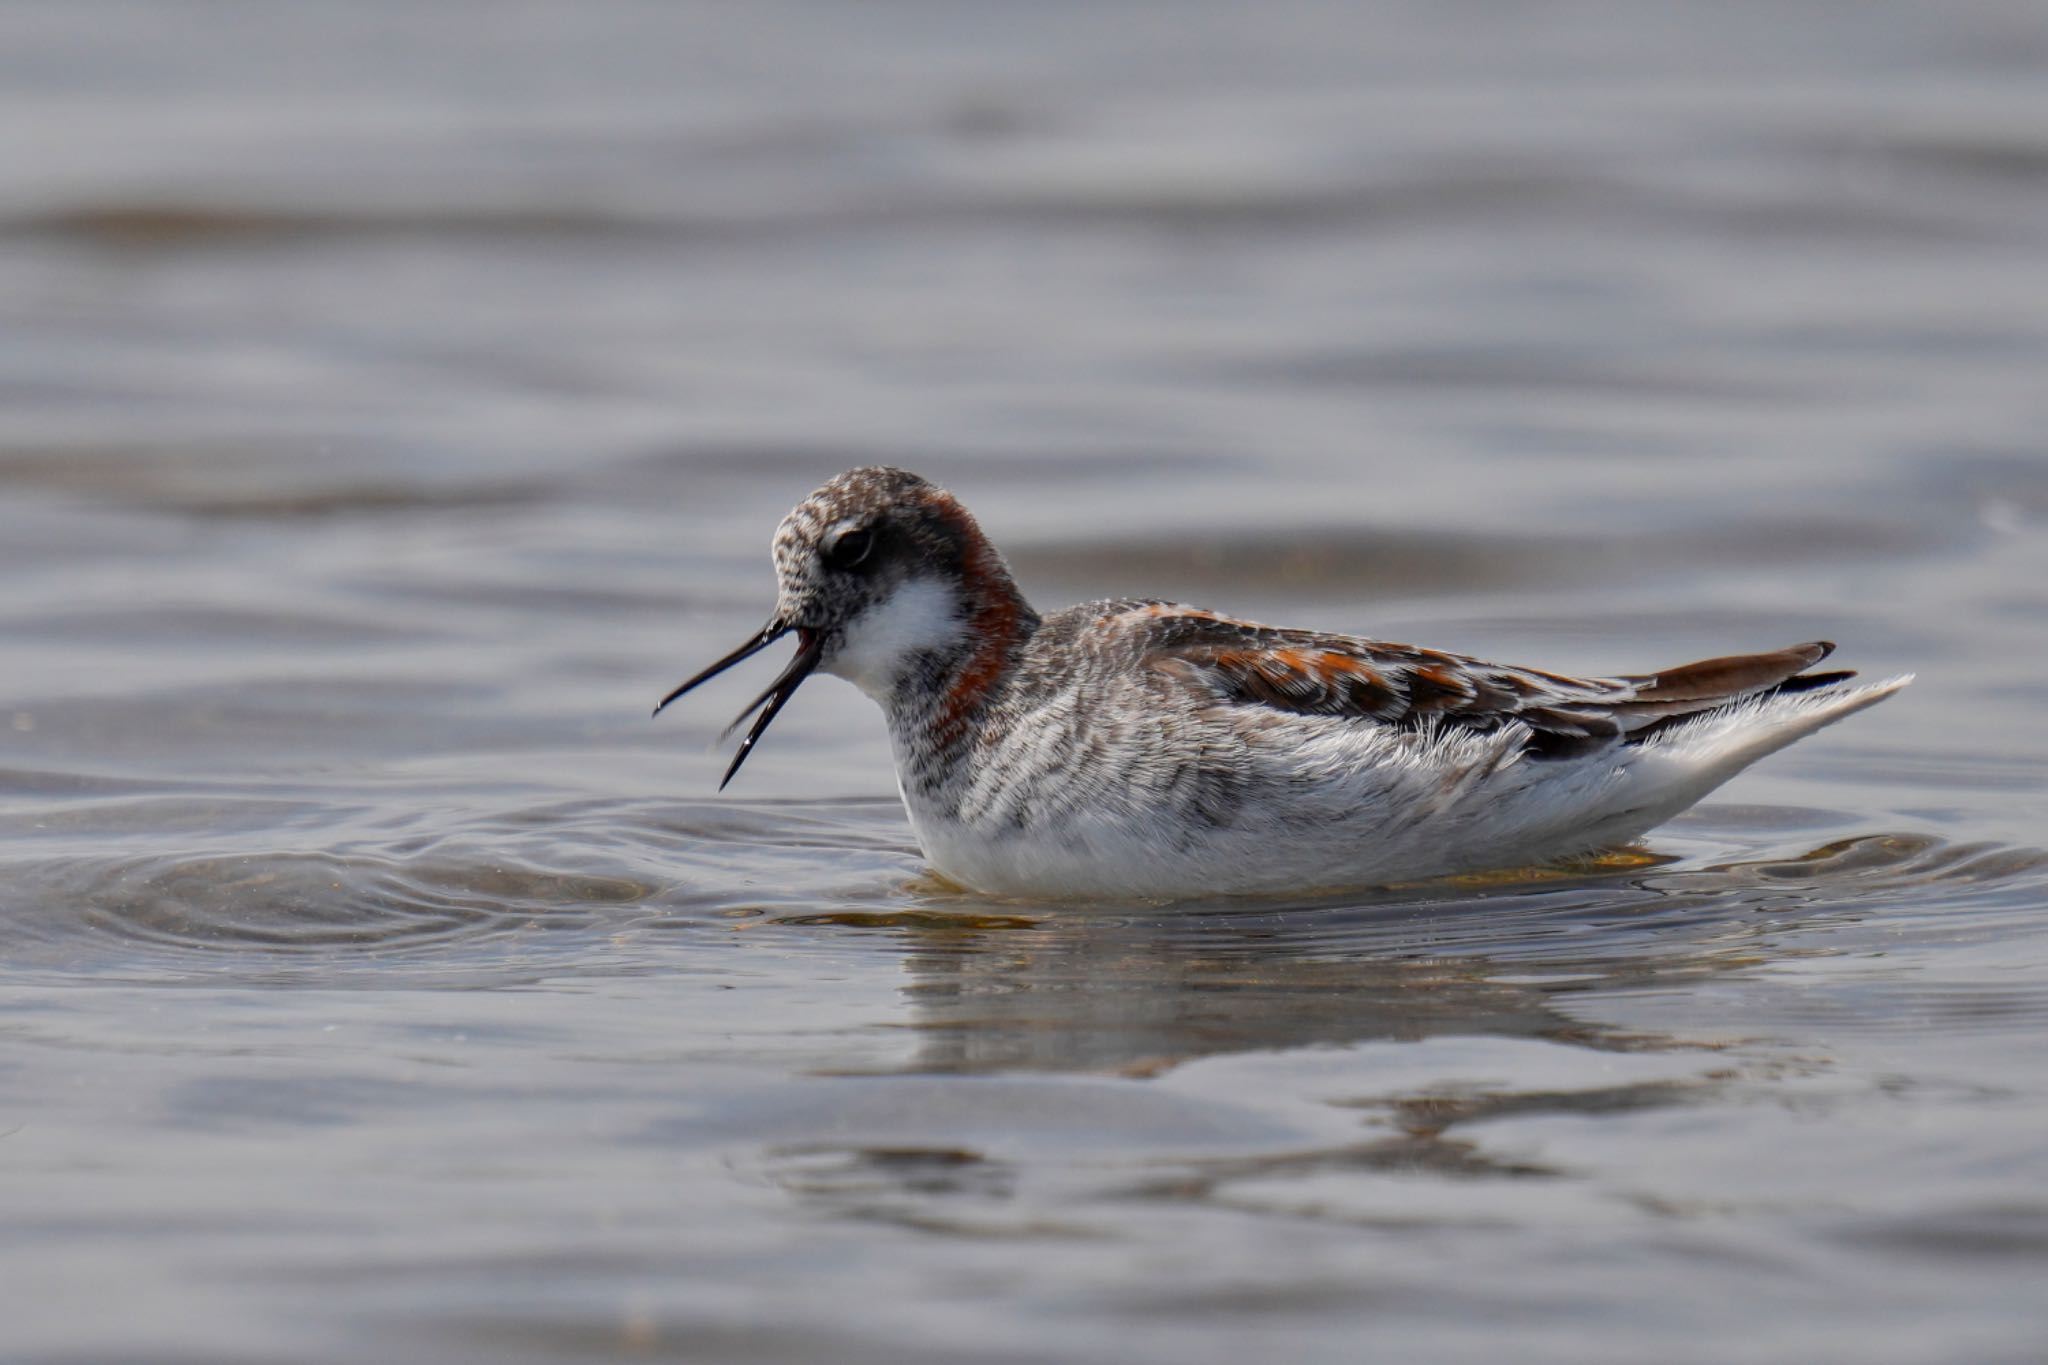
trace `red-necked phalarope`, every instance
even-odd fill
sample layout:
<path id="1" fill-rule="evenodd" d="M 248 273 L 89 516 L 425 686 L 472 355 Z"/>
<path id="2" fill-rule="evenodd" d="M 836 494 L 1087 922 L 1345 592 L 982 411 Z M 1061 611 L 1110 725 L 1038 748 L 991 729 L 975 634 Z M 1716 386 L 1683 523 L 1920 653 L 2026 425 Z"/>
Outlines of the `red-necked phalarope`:
<path id="1" fill-rule="evenodd" d="M 905 470 L 863 467 L 835 477 L 790 512 L 772 542 L 780 593 L 773 616 L 756 637 L 672 691 L 655 710 L 791 632 L 799 643 L 794 659 L 734 725 L 762 710 L 724 776 L 729 781 L 780 709 L 813 670 L 846 677 L 884 708 L 907 813 L 930 864 L 947 878 L 986 893 L 1041 897 L 1179 897 L 1361 886 L 1527 864 L 1623 843 L 1676 814 L 1758 758 L 1899 690 L 1911 677 L 1847 687 L 1851 672 L 1805 673 L 1833 650 L 1826 641 L 1613 678 L 1574 678 L 1364 638 L 1266 626 L 1179 604 L 1134 598 L 1090 603 L 1042 617 L 1021 596 L 1003 560 L 956 498 Z"/>

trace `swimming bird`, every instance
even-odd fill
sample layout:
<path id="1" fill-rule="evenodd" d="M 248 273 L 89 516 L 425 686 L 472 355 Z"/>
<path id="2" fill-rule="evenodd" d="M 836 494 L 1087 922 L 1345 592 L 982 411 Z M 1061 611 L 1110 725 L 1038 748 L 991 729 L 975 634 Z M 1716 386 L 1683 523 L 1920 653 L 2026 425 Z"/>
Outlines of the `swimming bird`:
<path id="1" fill-rule="evenodd" d="M 815 671 L 846 678 L 883 708 L 901 795 L 926 860 L 946 879 L 982 893 L 1033 898 L 1165 899 L 1360 887 L 1553 860 L 1625 843 L 1680 812 L 1759 758 L 1898 691 L 1911 677 L 1854 686 L 1851 671 L 1809 672 L 1833 651 L 1825 640 L 1616 677 L 1573 677 L 1370 638 L 1268 626 L 1188 605 L 1138 597 L 1091 602 L 1042 616 L 1025 600 L 1002 557 L 955 496 L 907 470 L 867 466 L 834 477 L 795 507 L 772 539 L 779 598 L 767 623 L 753 638 L 671 691 L 655 710 L 791 634 L 796 654 L 731 728 L 760 712 L 727 768 L 722 789 L 799 686 Z"/>

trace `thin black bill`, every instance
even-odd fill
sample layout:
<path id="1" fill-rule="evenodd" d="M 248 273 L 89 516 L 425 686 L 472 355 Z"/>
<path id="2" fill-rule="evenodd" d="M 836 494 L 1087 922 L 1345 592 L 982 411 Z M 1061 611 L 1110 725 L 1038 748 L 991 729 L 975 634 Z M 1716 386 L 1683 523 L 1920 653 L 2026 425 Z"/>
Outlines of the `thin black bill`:
<path id="1" fill-rule="evenodd" d="M 799 650 L 766 690 L 746 707 L 724 733 L 728 735 L 758 709 L 762 712 L 739 746 L 718 787 L 724 790 L 782 707 L 816 667 L 822 654 L 822 643 L 813 632 L 772 620 L 752 639 L 673 689 L 654 709 L 655 715 L 697 686 L 759 652 L 794 629 L 799 639 Z"/>

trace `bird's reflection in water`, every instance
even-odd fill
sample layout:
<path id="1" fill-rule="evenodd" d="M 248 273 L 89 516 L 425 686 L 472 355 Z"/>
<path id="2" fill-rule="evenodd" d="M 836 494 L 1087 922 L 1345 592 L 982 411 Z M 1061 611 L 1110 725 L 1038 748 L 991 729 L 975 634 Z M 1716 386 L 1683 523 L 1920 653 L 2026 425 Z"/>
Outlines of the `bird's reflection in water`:
<path id="1" fill-rule="evenodd" d="M 1148 940 L 1128 922 L 1109 924 L 1079 919 L 1059 921 L 1034 934 L 992 933 L 949 945 L 923 945 L 908 958 L 915 982 L 908 988 L 926 1037 L 916 1065 L 927 1071 L 972 1072 L 1027 1070 L 1152 1074 L 1183 1061 L 1212 1054 L 1470 1033 L 1553 1037 L 1586 1032 L 1552 1007 L 1545 991 L 1531 984 L 1494 981 L 1483 958 L 1320 955 L 1290 952 L 1254 931 L 1237 943 Z"/>
<path id="2" fill-rule="evenodd" d="M 1583 1173 L 1501 1133 L 1500 1119 L 1614 1120 L 1717 1100 L 1827 1065 L 1824 1050 L 1804 1041 L 1795 1063 L 1741 1045 L 1772 1036 L 1743 980 L 1795 961 L 1858 951 L 1860 921 L 1888 924 L 1939 881 L 1952 900 L 1968 882 L 2007 895 L 2015 875 L 2037 876 L 2041 854 L 1909 835 L 1864 834 L 1827 843 L 1752 847 L 1746 857 L 1681 861 L 1632 851 L 1570 868 L 1425 885 L 1316 901 L 1153 907 L 1021 906 L 926 889 L 896 908 L 806 915 L 804 920 L 888 929 L 901 953 L 918 1047 L 868 1101 L 890 1120 L 842 1114 L 763 1158 L 762 1174 L 803 1201 L 834 1213 L 983 1236 L 1098 1235 L 1139 1208 L 1229 1210 L 1386 1228 L 1497 1220 L 1506 1188 L 1534 1201 L 1578 1199 Z M 1221 1105 L 1238 1119 L 1345 1113 L 1340 1124 L 1207 1144 L 1195 1127 L 1138 1103 L 1144 1099 Z M 1243 1054 L 1244 1060 L 1154 1086 L 1047 1088 L 1062 1078 L 1162 1078 L 1186 1062 Z M 1304 1051 L 1427 1039 L 1448 1044 L 1403 1060 L 1383 1051 L 1318 1062 Z M 1684 1021 L 1655 1031 L 1603 1022 L 1645 1017 Z M 1596 1180 L 1575 1217 L 1607 1209 Z"/>
<path id="3" fill-rule="evenodd" d="M 857 918 L 901 930 L 922 1046 L 911 1069 L 932 1073 L 1067 1072 L 1148 1075 L 1208 1055 L 1450 1035 L 1545 1039 L 1612 1051 L 1691 1047 L 1698 1041 L 1602 1027 L 1573 1005 L 1606 992 L 1666 987 L 1826 950 L 1789 941 L 1804 927 L 1863 912 L 1867 893 L 1919 881 L 1966 851 L 1923 836 L 1866 835 L 1782 855 L 1690 867 L 1635 849 L 1567 868 L 1445 882 L 1322 901 L 1163 907 L 1020 906 L 927 890 L 910 911 Z M 1725 1038 L 1740 1021 L 1719 1020 L 1710 1035 Z"/>

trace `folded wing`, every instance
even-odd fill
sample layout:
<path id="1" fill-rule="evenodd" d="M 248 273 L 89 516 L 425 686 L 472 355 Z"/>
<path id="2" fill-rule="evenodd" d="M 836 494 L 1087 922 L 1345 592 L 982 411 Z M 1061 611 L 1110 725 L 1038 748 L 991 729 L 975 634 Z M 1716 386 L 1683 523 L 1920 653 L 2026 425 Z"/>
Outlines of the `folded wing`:
<path id="1" fill-rule="evenodd" d="M 1651 673 L 1584 679 L 1490 663 L 1449 653 L 1353 637 L 1277 629 L 1196 612 L 1177 614 L 1146 604 L 1153 631 L 1144 657 L 1150 665 L 1189 686 L 1202 688 L 1222 704 L 1264 707 L 1305 715 L 1348 717 L 1401 728 L 1453 726 L 1486 733 L 1518 721 L 1530 730 L 1529 751 L 1539 757 L 1571 755 L 1612 742 L 1640 741 L 1670 724 L 1748 697 L 1832 686 L 1853 673 L 1804 674 L 1833 650 L 1831 642 L 1811 642 L 1772 652 L 1709 659 Z"/>

